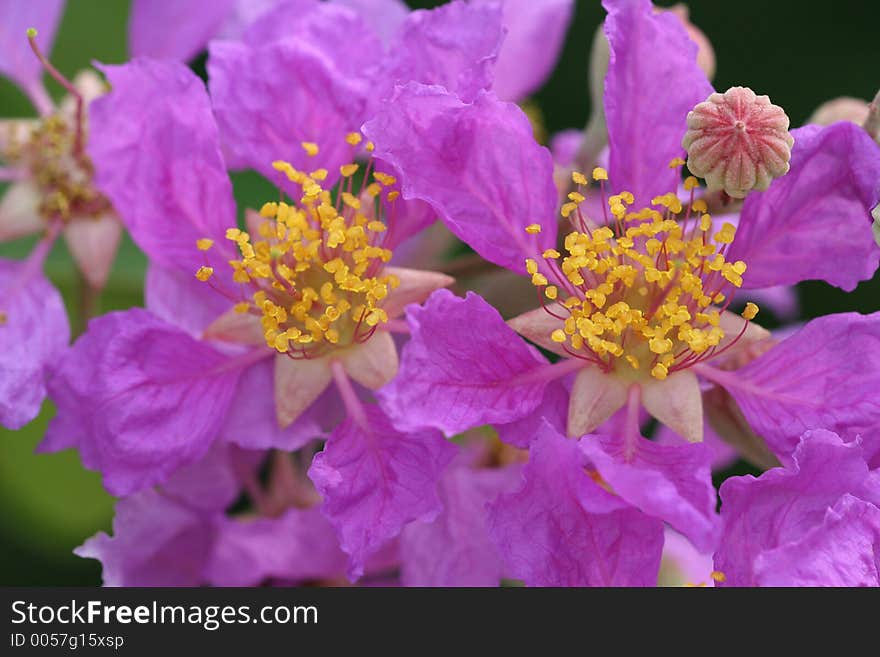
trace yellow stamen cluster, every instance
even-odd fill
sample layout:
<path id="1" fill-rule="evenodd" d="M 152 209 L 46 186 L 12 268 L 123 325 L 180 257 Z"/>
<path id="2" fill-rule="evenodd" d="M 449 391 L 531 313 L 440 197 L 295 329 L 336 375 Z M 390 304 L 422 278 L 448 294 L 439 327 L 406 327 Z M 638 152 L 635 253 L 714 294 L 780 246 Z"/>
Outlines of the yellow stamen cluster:
<path id="1" fill-rule="evenodd" d="M 386 226 L 379 218 L 378 197 L 396 182 L 392 176 L 373 174 L 377 182 L 367 185 L 361 194 L 351 194 L 351 176 L 359 169 L 355 164 L 342 166 L 343 179 L 335 200 L 328 190 L 323 189 L 314 172 L 308 174 L 283 161 L 277 161 L 272 166 L 302 188 L 303 195 L 297 203 L 267 202 L 258 213 L 264 219 L 254 236 L 237 228 L 227 229 L 226 238 L 236 244 L 242 258 L 231 260 L 233 280 L 251 289 L 251 301 L 242 301 L 235 306 L 236 312 L 259 314 L 267 346 L 293 357 L 309 357 L 335 345 L 344 346 L 369 339 L 376 327 L 389 319 L 381 304 L 400 281 L 395 276 L 382 274 L 383 266 L 391 259 L 392 251 L 382 246 Z M 211 248 L 210 240 L 199 240 L 199 249 Z M 202 281 L 207 268 L 203 266 L 196 275 Z M 312 144 L 302 144 L 308 152 Z"/>
<path id="2" fill-rule="evenodd" d="M 11 165 L 25 167 L 40 190 L 38 212 L 44 219 L 66 221 L 75 217 L 98 217 L 109 212 L 113 206 L 93 185 L 93 165 L 85 154 L 74 154 L 75 130 L 61 115 L 55 114 L 44 118 L 30 133 L 26 140 L 20 141 L 11 125 L 7 149 L 0 153 L 0 158 Z"/>
<path id="3" fill-rule="evenodd" d="M 714 354 L 726 335 L 720 325 L 726 289 L 741 287 L 746 265 L 741 261 L 727 262 L 724 253 L 736 234 L 734 225 L 727 223 L 715 231 L 704 202 L 692 199 L 687 210 L 674 193 L 652 198 L 652 206 L 633 211 L 634 196 L 626 191 L 608 198 L 608 225 L 591 227 L 578 209 L 585 196 L 574 191 L 561 211 L 578 228 L 564 237 L 565 256 L 552 249 L 544 252 L 545 266 L 529 258 L 525 264 L 535 286 L 543 289 L 544 296 L 555 303 L 547 308 L 564 321 L 549 337 L 572 354 L 590 360 L 609 371 L 624 363 L 629 370 L 648 372 L 661 381 L 674 369 L 684 368 Z M 749 303 L 743 315 L 748 321 L 757 315 L 758 307 Z M 607 173 L 599 167 L 591 175 L 595 181 L 607 181 Z M 587 177 L 575 172 L 572 179 L 580 186 Z M 551 286 L 547 278 L 552 272 L 558 280 Z"/>

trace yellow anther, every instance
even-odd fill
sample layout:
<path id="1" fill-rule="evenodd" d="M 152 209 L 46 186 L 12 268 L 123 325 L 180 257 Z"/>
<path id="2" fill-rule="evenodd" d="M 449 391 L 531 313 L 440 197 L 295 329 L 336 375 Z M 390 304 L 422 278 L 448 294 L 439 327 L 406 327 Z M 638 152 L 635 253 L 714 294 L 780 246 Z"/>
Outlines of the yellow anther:
<path id="1" fill-rule="evenodd" d="M 227 240 L 238 242 L 238 241 L 243 235 L 242 231 L 237 228 L 230 228 L 225 231 L 225 236 Z"/>
<path id="2" fill-rule="evenodd" d="M 755 304 L 751 302 L 748 302 L 745 307 L 742 313 L 743 318 L 749 321 L 753 320 L 757 315 L 759 311 L 759 307 Z"/>
<path id="3" fill-rule="evenodd" d="M 577 203 L 569 202 L 562 205 L 560 213 L 562 217 L 567 219 L 577 208 Z"/>
<path id="4" fill-rule="evenodd" d="M 536 261 L 530 258 L 525 260 L 526 265 L 526 269 L 528 273 L 533 275 L 538 272 L 538 266 Z"/>
<path id="5" fill-rule="evenodd" d="M 392 191 L 387 194 L 387 198 L 389 202 L 393 202 L 397 200 L 400 196 L 400 192 L 396 190 Z"/>
<path id="6" fill-rule="evenodd" d="M 397 180 L 394 176 L 381 172 L 374 172 L 373 176 L 378 182 L 384 186 L 391 186 L 395 184 Z"/>
<path id="7" fill-rule="evenodd" d="M 574 171 L 572 174 L 572 179 L 575 184 L 580 185 L 587 185 L 588 181 L 584 174 L 580 172 Z"/>
<path id="8" fill-rule="evenodd" d="M 384 223 L 379 221 L 373 220 L 367 224 L 367 229 L 374 232 L 384 232 L 387 228 Z"/>
<path id="9" fill-rule="evenodd" d="M 736 232 L 736 227 L 731 223 L 725 222 L 720 230 L 715 235 L 713 239 L 717 242 L 723 244 L 729 244 L 733 242 Z"/>
<path id="10" fill-rule="evenodd" d="M 360 200 L 352 194 L 347 192 L 343 192 L 341 196 L 344 204 L 356 210 L 361 208 Z"/>
<path id="11" fill-rule="evenodd" d="M 699 182 L 697 178 L 693 176 L 688 176 L 684 182 L 684 187 L 686 191 L 690 191 L 699 187 Z"/>
<path id="12" fill-rule="evenodd" d="M 198 250 L 203 251 L 208 251 L 212 247 L 214 243 L 212 239 L 206 238 L 201 238 L 196 241 Z"/>
<path id="13" fill-rule="evenodd" d="M 348 144 L 352 146 L 358 145 L 362 140 L 362 135 L 357 132 L 352 132 L 347 134 L 345 139 Z"/>
<path id="14" fill-rule="evenodd" d="M 316 170 L 309 173 L 309 177 L 313 178 L 314 180 L 323 181 L 326 179 L 329 173 L 327 169 L 321 168 Z"/>
<path id="15" fill-rule="evenodd" d="M 699 226 L 701 231 L 705 232 L 710 230 L 712 223 L 711 216 L 707 214 L 702 214 L 700 220 L 700 224 Z"/>
<path id="16" fill-rule="evenodd" d="M 583 195 L 577 192 L 570 192 L 568 195 L 568 199 L 576 203 L 581 203 L 586 199 Z"/>
<path id="17" fill-rule="evenodd" d="M 314 142 L 310 142 L 304 141 L 300 143 L 302 147 L 306 152 L 308 156 L 312 157 L 316 156 L 319 152 L 319 146 Z"/>
<path id="18" fill-rule="evenodd" d="M 696 199 L 691 205 L 692 210 L 695 212 L 700 212 L 704 213 L 708 211 L 708 207 L 706 202 L 702 199 Z"/>
<path id="19" fill-rule="evenodd" d="M 717 582 L 722 583 L 726 581 L 726 576 L 724 572 L 718 571 L 712 571 L 710 575 L 711 579 Z"/>
<path id="20" fill-rule="evenodd" d="M 638 359 L 634 356 L 630 354 L 624 356 L 626 360 L 634 370 L 639 370 L 640 366 Z"/>
<path id="21" fill-rule="evenodd" d="M 555 329 L 551 334 L 551 341 L 558 343 L 565 343 L 567 339 L 566 333 L 561 329 Z"/>
<path id="22" fill-rule="evenodd" d="M 533 285 L 539 287 L 548 285 L 548 281 L 544 274 L 536 273 L 532 275 L 531 281 Z"/>
<path id="23" fill-rule="evenodd" d="M 212 276 L 214 271 L 212 267 L 202 266 L 197 270 L 196 274 L 196 278 L 201 281 L 204 282 L 208 281 Z"/>
<path id="24" fill-rule="evenodd" d="M 654 337 L 649 342 L 649 347 L 652 352 L 658 354 L 663 354 L 669 352 L 673 346 L 672 340 L 665 338 L 660 338 Z"/>
<path id="25" fill-rule="evenodd" d="M 651 375 L 655 378 L 659 380 L 665 380 L 668 375 L 668 369 L 664 364 L 658 363 L 651 369 Z"/>
<path id="26" fill-rule="evenodd" d="M 672 159 L 669 164 L 669 168 L 672 169 L 684 166 L 686 164 L 685 160 L 679 157 Z"/>
<path id="27" fill-rule="evenodd" d="M 542 257 L 546 259 L 557 259 L 561 257 L 560 252 L 555 249 L 548 249 L 543 252 Z"/>
<path id="28" fill-rule="evenodd" d="M 599 167 L 595 167 L 592 172 L 592 176 L 593 180 L 598 181 L 608 181 L 608 176 L 607 171 L 603 168 Z"/>
<path id="29" fill-rule="evenodd" d="M 240 302 L 235 304 L 233 308 L 236 313 L 243 314 L 249 312 L 251 305 L 247 302 Z"/>
<path id="30" fill-rule="evenodd" d="M 546 287 L 544 292 L 546 297 L 552 300 L 556 300 L 558 296 L 558 289 L 555 285 L 550 285 Z"/>
<path id="31" fill-rule="evenodd" d="M 358 164 L 351 163 L 340 166 L 340 172 L 343 177 L 349 177 L 353 175 L 357 172 L 359 168 Z"/>
<path id="32" fill-rule="evenodd" d="M 528 225 L 525 229 L 525 231 L 530 234 L 539 234 L 541 231 L 541 225 L 536 223 Z"/>
<path id="33" fill-rule="evenodd" d="M 367 152 L 372 152 L 375 150 L 375 146 L 373 142 L 372 141 L 368 141 L 367 143 L 366 141 L 365 147 L 364 147 Z"/>

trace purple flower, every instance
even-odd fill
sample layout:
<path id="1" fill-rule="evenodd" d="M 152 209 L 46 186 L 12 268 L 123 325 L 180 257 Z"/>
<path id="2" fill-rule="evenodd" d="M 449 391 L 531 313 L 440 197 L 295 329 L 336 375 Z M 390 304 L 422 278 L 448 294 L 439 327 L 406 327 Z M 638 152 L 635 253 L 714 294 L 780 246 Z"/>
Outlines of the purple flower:
<path id="1" fill-rule="evenodd" d="M 771 469 L 757 478 L 749 476 L 728 479 L 720 489 L 724 530 L 720 548 L 715 554 L 715 568 L 723 574 L 726 586 L 880 586 L 880 472 L 869 470 L 862 447 L 858 441 L 846 442 L 830 431 L 813 430 L 804 433 L 793 454 L 791 467 Z"/>
<path id="2" fill-rule="evenodd" d="M 807 428 L 827 428 L 847 434 L 878 423 L 880 409 L 869 400 L 878 369 L 856 367 L 840 340 L 824 338 L 807 361 L 798 349 L 808 341 L 792 337 L 734 375 L 724 370 L 742 366 L 740 356 L 769 335 L 751 320 L 758 309 L 752 303 L 741 318 L 726 310 L 736 289 L 749 286 L 749 271 L 758 270 L 758 288 L 821 277 L 846 288 L 874 273 L 880 252 L 871 238 L 869 210 L 876 204 L 880 179 L 880 150 L 863 131 L 850 124 L 796 130 L 790 173 L 747 199 L 738 232 L 733 224 L 716 225 L 705 212 L 705 201 L 693 198 L 698 181 L 689 178 L 690 201 L 679 201 L 676 183 L 687 110 L 711 90 L 676 17 L 652 12 L 649 2 L 609 2 L 606 28 L 611 48 L 605 98 L 611 146 L 609 171 L 593 171 L 600 188 L 587 189 L 585 176 L 575 174 L 576 189 L 561 210 L 575 228 L 565 239 L 567 254 L 556 251 L 555 193 L 550 157 L 532 141 L 521 112 L 485 93 L 469 105 L 437 88 L 409 83 L 364 127 L 380 157 L 392 162 L 403 178 L 403 197 L 428 201 L 452 231 L 487 259 L 521 272 L 523 260 L 544 307 L 509 322 L 520 335 L 566 359 L 553 365 L 533 364 L 499 370 L 493 393 L 511 395 L 502 419 L 491 408 L 453 427 L 459 431 L 482 422 L 510 422 L 531 414 L 541 401 L 545 386 L 522 387 L 525 382 L 542 383 L 577 371 L 569 402 L 568 435 L 578 437 L 593 430 L 628 403 L 639 406 L 691 442 L 701 440 L 704 421 L 700 380 L 723 387 L 749 407 L 742 410 L 759 433 L 769 426 L 768 443 L 781 459 L 792 450 L 791 442 Z M 418 403 L 402 409 L 397 394 L 411 400 L 441 390 L 461 408 L 483 406 L 484 389 L 462 384 L 477 370 L 488 381 L 499 354 L 520 352 L 518 340 L 490 313 L 473 314 L 466 320 L 470 334 L 493 337 L 491 351 L 477 341 L 456 345 L 454 338 L 462 323 L 429 303 L 417 321 L 431 328 L 431 341 L 415 333 L 403 356 L 401 380 L 418 382 L 404 391 L 394 384 L 382 392 L 401 426 L 433 426 L 448 432 L 446 413 L 426 414 Z M 869 344 L 880 327 L 880 316 L 859 318 L 843 315 L 826 318 L 807 335 L 844 334 Z M 761 422 L 761 414 L 773 415 L 785 409 L 787 417 L 812 408 L 800 423 Z M 836 226 L 832 243 L 809 232 L 827 218 Z M 823 254 L 838 240 L 849 245 L 850 257 L 829 259 Z M 600 216 L 580 210 L 585 196 L 601 196 Z M 815 403 L 819 389 L 844 393 Z M 801 217 L 810 208 L 809 223 Z"/>
<path id="3" fill-rule="evenodd" d="M 404 311 L 405 305 L 450 282 L 445 275 L 386 267 L 393 241 L 380 214 L 371 219 L 359 211 L 361 199 L 347 191 L 338 209 L 327 202 L 329 196 L 317 184 L 322 175 L 317 168 L 312 177 L 286 163 L 277 165 L 307 194 L 301 204 L 267 204 L 261 214 L 248 214 L 249 233 L 235 228 L 235 208 L 208 97 L 201 82 L 181 64 L 137 60 L 129 65 L 104 69 L 115 90 L 94 105 L 97 129 L 89 146 L 98 170 L 98 185 L 118 207 L 136 243 L 152 258 L 146 298 L 152 311 L 131 310 L 97 319 L 56 368 L 50 386 L 59 409 L 42 449 L 79 448 L 87 466 L 102 471 L 108 489 L 121 496 L 161 482 L 179 468 L 198 461 L 219 437 L 247 448 L 297 448 L 320 433 L 316 402 L 334 378 L 350 411 L 357 414 L 361 402 L 348 377 L 367 388 L 379 388 L 397 372 L 397 353 L 385 323 Z M 365 192 L 364 203 L 380 194 L 389 207 L 394 205 L 391 176 L 377 174 L 379 180 Z M 307 225 L 305 210 L 320 207 L 322 221 L 316 229 Z M 355 248 L 369 255 L 358 264 L 352 260 Z"/>

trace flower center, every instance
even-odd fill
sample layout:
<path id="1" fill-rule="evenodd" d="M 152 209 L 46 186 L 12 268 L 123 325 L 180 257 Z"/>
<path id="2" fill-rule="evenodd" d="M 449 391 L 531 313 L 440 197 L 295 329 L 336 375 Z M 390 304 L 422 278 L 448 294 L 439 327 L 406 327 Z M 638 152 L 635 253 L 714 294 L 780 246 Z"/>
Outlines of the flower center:
<path id="1" fill-rule="evenodd" d="M 96 218 L 111 211 L 112 205 L 93 185 L 94 168 L 86 153 L 76 152 L 77 130 L 60 114 L 53 114 L 41 120 L 24 140 L 19 140 L 15 130 L 10 127 L 10 131 L 7 150 L 0 154 L 8 164 L 28 169 L 30 179 L 38 186 L 40 199 L 37 211 L 46 220 L 57 220 L 68 221 L 74 218 Z"/>
<path id="2" fill-rule="evenodd" d="M 554 331 L 550 338 L 572 356 L 591 361 L 608 371 L 615 370 L 625 375 L 638 376 L 643 371 L 662 381 L 672 372 L 686 368 L 714 356 L 730 345 L 721 346 L 726 333 L 721 326 L 721 314 L 729 304 L 732 290 L 741 287 L 746 265 L 743 261 L 728 262 L 724 256 L 735 235 L 735 227 L 727 222 L 715 231 L 704 201 L 693 197 L 698 181 L 690 176 L 684 183 L 691 196 L 686 209 L 674 192 L 652 199 L 652 206 L 632 211 L 633 195 L 625 191 L 605 199 L 606 172 L 598 167 L 592 174 L 601 184 L 606 225 L 593 228 L 579 206 L 585 200 L 580 191 L 572 192 L 562 210 L 563 216 L 570 219 L 575 229 L 565 237 L 565 256 L 553 249 L 544 252 L 544 269 L 556 282 L 552 285 L 535 260 L 525 261 L 534 285 L 543 291 L 542 302 L 546 310 L 563 321 L 563 327 Z M 759 308 L 750 302 L 742 316 L 751 321 Z M 577 172 L 572 176 L 580 189 L 588 180 Z M 677 168 L 685 163 L 677 159 L 670 165 Z"/>
<path id="3" fill-rule="evenodd" d="M 268 347 L 295 358 L 318 357 L 329 349 L 365 342 L 388 317 L 381 306 L 391 290 L 400 285 L 397 276 L 383 274 L 384 265 L 392 258 L 392 251 L 382 245 L 387 228 L 382 219 L 382 198 L 393 204 L 400 192 L 387 189 L 397 182 L 392 176 L 377 172 L 371 173 L 375 181 L 366 185 L 372 163 L 367 164 L 361 190 L 356 194 L 352 192 L 359 164 L 346 164 L 339 169 L 342 177 L 335 197 L 320 185 L 329 172 L 322 169 L 306 174 L 281 160 L 272 165 L 302 189 L 303 195 L 298 202 L 268 202 L 260 210 L 261 223 L 256 226 L 256 236 L 234 227 L 227 230 L 225 237 L 236 244 L 241 257 L 230 261 L 233 271 L 233 280 L 245 290 L 244 298 L 235 307 L 236 312 L 259 315 Z M 214 269 L 204 266 L 195 275 L 204 282 L 211 278 Z M 206 250 L 211 247 L 211 240 L 199 240 L 199 249 Z M 315 144 L 303 144 L 309 154 L 317 154 Z M 350 143 L 358 140 L 360 136 L 354 133 L 348 137 Z"/>

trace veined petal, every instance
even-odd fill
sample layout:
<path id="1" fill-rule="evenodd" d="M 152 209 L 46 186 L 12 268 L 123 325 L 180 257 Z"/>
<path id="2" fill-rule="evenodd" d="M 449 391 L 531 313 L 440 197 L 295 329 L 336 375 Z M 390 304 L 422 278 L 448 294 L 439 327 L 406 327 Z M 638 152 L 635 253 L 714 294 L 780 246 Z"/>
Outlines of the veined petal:
<path id="1" fill-rule="evenodd" d="M 642 402 L 647 411 L 654 417 L 690 442 L 701 442 L 703 437 L 703 420 L 702 397 L 697 377 L 691 370 L 684 370 L 670 375 L 664 380 L 650 380 L 641 383 L 642 393 Z"/>
<path id="2" fill-rule="evenodd" d="M 872 315 L 844 314 L 830 315 L 815 320 L 744 367 L 733 372 L 725 372 L 701 365 L 699 373 L 727 390 L 735 399 L 752 429 L 763 438 L 784 464 L 789 461 L 803 431 L 824 428 L 851 438 L 880 424 L 880 400 L 875 393 L 880 387 L 880 312 Z"/>
<path id="3" fill-rule="evenodd" d="M 880 260 L 880 249 L 872 237 L 871 211 L 880 197 L 880 148 L 862 128 L 846 121 L 825 128 L 812 125 L 791 131 L 795 139 L 789 173 L 772 183 L 767 191 L 750 195 L 744 203 L 737 233 L 730 250 L 729 261 L 742 260 L 749 266 L 743 278 L 745 288 L 760 288 L 820 279 L 851 292 L 860 281 L 872 278 Z"/>
<path id="4" fill-rule="evenodd" d="M 400 430 L 434 426 L 450 435 L 487 423 L 506 423 L 522 418 L 536 408 L 542 399 L 545 382 L 518 382 L 516 378 L 542 365 L 532 350 L 504 322 L 498 313 L 478 296 L 471 293 L 463 300 L 444 289 L 433 293 L 423 307 L 410 306 L 407 315 L 412 337 L 403 350 L 399 375 L 378 394 L 382 404 Z"/>
<path id="5" fill-rule="evenodd" d="M 229 309 L 205 328 L 202 337 L 209 339 L 244 344 L 266 346 L 266 341 L 260 318 L 250 313 L 240 313 L 233 309 Z"/>
<path id="6" fill-rule="evenodd" d="M 598 367 L 588 366 L 578 372 L 572 388 L 568 413 L 568 428 L 567 432 L 570 437 L 579 437 L 593 431 L 626 404 L 627 400 L 629 384 L 618 377 L 603 373 Z"/>
<path id="7" fill-rule="evenodd" d="M 501 7 L 496 3 L 482 4 L 453 1 L 431 10 L 420 10 L 410 13 L 401 26 L 391 46 L 387 65 L 383 73 L 387 87 L 378 93 L 383 97 L 389 95 L 395 85 L 412 81 L 443 87 L 466 102 L 472 101 L 481 90 L 488 89 L 492 84 L 494 64 L 504 36 Z"/>
<path id="8" fill-rule="evenodd" d="M 158 317 L 186 331 L 195 337 L 199 337 L 205 329 L 209 325 L 229 309 L 230 301 L 201 282 L 190 272 L 164 267 L 155 263 L 149 263 L 147 270 L 144 291 L 146 308 Z"/>
<path id="9" fill-rule="evenodd" d="M 490 94 L 482 94 L 471 104 L 466 104 L 441 87 L 410 83 L 397 89 L 394 96 L 380 108 L 375 118 L 365 124 L 364 132 L 376 145 L 376 155 L 401 173 L 403 196 L 407 199 L 417 198 L 429 202 L 450 230 L 490 261 L 518 272 L 525 272 L 524 258 L 531 257 L 538 259 L 545 250 L 556 246 L 556 189 L 553 180 L 553 164 L 549 151 L 535 143 L 528 117 L 515 105 L 500 102 Z M 524 229 L 535 222 L 544 228 L 539 234 L 527 234 Z"/>
<path id="10" fill-rule="evenodd" d="M 334 4 L 339 4 L 356 10 L 371 26 L 386 46 L 390 43 L 409 13 L 409 9 L 403 0 L 334 0 Z"/>
<path id="11" fill-rule="evenodd" d="M 141 309 L 133 309 L 102 316 L 90 322 L 88 331 L 55 363 L 48 384 L 49 393 L 58 410 L 39 449 L 47 452 L 77 446 L 84 465 L 102 473 L 105 486 L 114 495 L 125 495 L 166 480 L 175 470 L 201 459 L 219 434 L 241 371 L 228 357 Z"/>
<path id="12" fill-rule="evenodd" d="M 275 358 L 275 399 L 278 424 L 283 428 L 290 426 L 327 387 L 332 379 L 332 373 L 329 361 L 325 358 L 295 360 L 280 353 Z"/>
<path id="13" fill-rule="evenodd" d="M 603 0 L 608 13 L 604 28 L 610 47 L 610 61 L 605 81 L 604 103 L 610 149 L 609 175 L 611 184 L 616 191 L 627 190 L 634 194 L 636 207 L 648 204 L 653 197 L 676 188 L 679 172 L 667 167 L 671 160 L 684 154 L 681 144 L 686 128 L 685 120 L 688 112 L 714 90 L 697 63 L 697 47 L 689 38 L 679 18 L 669 12 L 655 13 L 650 0 Z"/>
<path id="14" fill-rule="evenodd" d="M 95 183 L 110 200 L 135 242 L 154 260 L 167 267 L 179 269 L 192 275 L 205 261 L 206 254 L 195 247 L 198 239 L 208 237 L 219 243 L 208 253 L 210 257 L 227 247 L 224 235 L 227 227 L 235 225 L 235 209 L 231 185 L 219 147 L 217 132 L 204 84 L 189 69 L 175 62 L 138 59 L 126 65 L 101 67 L 113 87 L 111 92 L 93 102 L 90 108 L 91 128 L 88 149 L 96 168 Z"/>
<path id="15" fill-rule="evenodd" d="M 96 218 L 86 217 L 74 217 L 64 227 L 65 240 L 73 257 L 89 284 L 96 290 L 103 289 L 114 261 L 122 234 L 122 226 L 116 215 L 104 215 Z"/>
<path id="16" fill-rule="evenodd" d="M 419 304 L 423 302 L 436 290 L 448 287 L 454 283 L 455 279 L 441 272 L 427 271 L 397 267 L 386 267 L 383 271 L 384 275 L 394 275 L 399 279 L 400 283 L 398 287 L 390 291 L 387 299 L 382 306 L 389 317 L 395 317 L 403 313 L 407 305 L 414 303 Z"/>
<path id="17" fill-rule="evenodd" d="M 28 263 L 0 260 L 0 381 L 0 424 L 11 429 L 19 429 L 37 416 L 46 395 L 45 370 L 61 357 L 70 339 L 70 333 L 66 311 L 60 294 L 41 273 L 27 274 Z"/>
<path id="18" fill-rule="evenodd" d="M 379 329 L 365 343 L 351 346 L 342 353 L 341 360 L 347 375 L 362 385 L 372 390 L 377 390 L 391 381 L 398 372 L 398 358 L 397 349 L 391 334 L 386 331 Z"/>
<path id="19" fill-rule="evenodd" d="M 712 483 L 710 465 L 710 451 L 703 445 L 661 445 L 638 436 L 634 449 L 626 445 L 624 436 L 612 435 L 585 436 L 578 442 L 582 450 L 602 477 L 616 494 L 648 515 L 662 519 L 687 536 L 701 552 L 712 552 L 719 537 L 720 528 L 716 512 L 716 493 Z"/>
<path id="20" fill-rule="evenodd" d="M 414 520 L 430 521 L 437 517 L 442 508 L 437 489 L 439 475 L 455 455 L 456 448 L 435 431 L 403 434 L 396 431 L 386 416 L 374 405 L 365 405 L 367 427 L 360 427 L 351 419 L 344 421 L 330 436 L 323 451 L 316 456 L 308 474 L 324 498 L 322 511 L 337 531 L 342 549 L 350 555 L 349 577 L 356 580 L 362 573 L 366 559 L 388 541 L 398 535 L 405 525 Z"/>
<path id="21" fill-rule="evenodd" d="M 507 573 L 531 586 L 652 586 L 656 584 L 663 544 L 663 527 L 661 521 L 651 518 L 605 490 L 585 472 L 586 459 L 576 442 L 568 440 L 547 425 L 531 446 L 529 463 L 524 468 L 522 486 L 515 492 L 502 495 L 489 505 L 489 532 L 504 560 Z"/>

